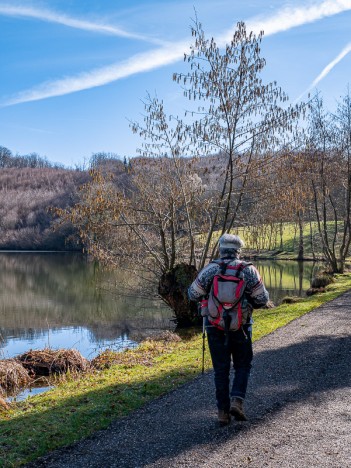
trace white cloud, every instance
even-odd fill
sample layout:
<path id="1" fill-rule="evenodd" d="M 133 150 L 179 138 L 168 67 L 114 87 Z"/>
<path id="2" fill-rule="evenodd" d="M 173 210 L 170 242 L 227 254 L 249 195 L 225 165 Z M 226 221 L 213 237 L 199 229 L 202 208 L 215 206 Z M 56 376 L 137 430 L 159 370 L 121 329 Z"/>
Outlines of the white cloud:
<path id="1" fill-rule="evenodd" d="M 5 102 L 3 106 L 39 100 L 71 93 L 107 84 L 119 79 L 174 63 L 182 58 L 190 45 L 185 41 L 168 45 L 140 54 L 136 55 L 125 61 L 106 67 L 79 74 L 75 76 L 44 83 L 34 88 L 22 92 Z M 284 8 L 268 17 L 255 18 L 246 22 L 249 28 L 256 31 L 264 30 L 266 35 L 271 35 L 280 32 L 308 23 L 349 10 L 351 10 L 351 0 L 326 0 L 320 3 L 311 4 L 306 7 Z M 218 42 L 221 46 L 231 39 L 233 28 L 224 34 Z"/>
<path id="2" fill-rule="evenodd" d="M 351 52 L 351 43 L 349 43 L 322 71 L 313 81 L 309 86 L 295 101 L 295 102 L 300 101 L 301 98 L 310 91 L 317 86 L 318 83 L 329 74 L 332 69 L 349 53 Z"/>
<path id="3" fill-rule="evenodd" d="M 0 15 L 6 16 L 32 18 L 43 21 L 57 23 L 73 28 L 89 31 L 107 34 L 120 37 L 124 37 L 132 39 L 137 39 L 156 43 L 160 43 L 159 41 L 137 34 L 129 32 L 117 27 L 106 24 L 92 22 L 71 17 L 51 10 L 20 6 L 19 5 L 15 6 L 7 4 L 0 4 Z"/>

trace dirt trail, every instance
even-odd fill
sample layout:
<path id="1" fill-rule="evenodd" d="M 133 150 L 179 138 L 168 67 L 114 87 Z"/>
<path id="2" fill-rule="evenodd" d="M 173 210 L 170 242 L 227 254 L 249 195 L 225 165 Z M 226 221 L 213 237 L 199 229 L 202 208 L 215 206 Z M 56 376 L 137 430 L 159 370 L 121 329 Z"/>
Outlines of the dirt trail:
<path id="1" fill-rule="evenodd" d="M 351 336 L 350 331 L 351 291 L 265 337 L 254 345 L 255 354 L 253 370 L 246 405 L 250 422 L 240 423 L 232 422 L 229 427 L 217 428 L 213 378 L 212 371 L 113 424 L 108 430 L 98 432 L 93 436 L 71 447 L 59 450 L 29 465 L 33 467 L 104 467 L 134 468 L 145 467 L 244 467 L 326 467 L 330 468 L 351 466 L 351 394 L 350 390 Z"/>

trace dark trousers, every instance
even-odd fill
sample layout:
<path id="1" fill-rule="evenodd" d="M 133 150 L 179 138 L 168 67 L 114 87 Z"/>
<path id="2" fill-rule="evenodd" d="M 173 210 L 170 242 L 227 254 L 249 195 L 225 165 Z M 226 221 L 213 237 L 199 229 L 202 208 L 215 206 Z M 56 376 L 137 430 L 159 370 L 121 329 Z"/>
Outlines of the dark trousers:
<path id="1" fill-rule="evenodd" d="M 233 332 L 229 332 L 228 343 L 226 343 L 225 332 L 214 327 L 208 327 L 207 332 L 208 342 L 214 370 L 214 376 L 216 391 L 217 406 L 219 410 L 229 411 L 230 407 L 230 398 L 237 397 L 243 399 L 245 398 L 248 381 L 250 373 L 252 359 L 253 355 L 252 350 L 251 331 L 249 331 L 249 324 L 237 331 Z M 233 362 L 234 376 L 231 392 L 229 394 L 231 360 Z"/>

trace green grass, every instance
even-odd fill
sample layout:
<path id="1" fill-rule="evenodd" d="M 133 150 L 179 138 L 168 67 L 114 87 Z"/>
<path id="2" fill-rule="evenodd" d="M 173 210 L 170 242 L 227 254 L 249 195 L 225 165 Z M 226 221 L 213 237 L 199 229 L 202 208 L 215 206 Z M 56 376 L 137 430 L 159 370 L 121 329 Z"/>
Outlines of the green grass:
<path id="1" fill-rule="evenodd" d="M 292 223 L 283 223 L 282 240 L 278 231 L 274 244 L 273 240 L 269 249 L 269 234 L 271 230 L 271 226 L 267 225 L 260 225 L 258 228 L 254 226 L 240 227 L 232 231 L 242 237 L 246 245 L 246 249 L 254 252 L 258 251 L 261 256 L 266 256 L 268 255 L 283 259 L 296 259 L 299 247 L 299 231 L 296 224 Z M 313 255 L 311 243 L 310 223 L 304 223 L 303 230 L 304 259 L 312 259 Z M 313 243 L 315 256 L 321 258 L 323 257 L 322 245 L 320 239 L 317 223 L 312 221 L 311 225 L 312 229 Z M 327 223 L 327 229 L 330 234 L 330 239 L 332 239 L 334 234 L 334 222 L 331 221 Z M 279 224 L 273 225 L 275 230 L 279 231 Z M 342 230 L 342 223 L 339 221 L 340 233 Z M 255 230 L 258 237 L 255 241 Z"/>
<path id="2" fill-rule="evenodd" d="M 2 413 L 0 423 L 0 467 L 14 467 L 32 460 L 58 447 L 71 444 L 89 435 L 99 429 L 106 428 L 114 420 L 126 415 L 153 399 L 192 379 L 201 372 L 201 332 L 196 333 L 180 342 L 145 342 L 136 349 L 120 353 L 111 368 L 75 377 L 69 376 L 55 388 L 46 393 L 16 404 L 7 412 Z M 351 274 L 336 276 L 336 282 L 329 286 L 326 293 L 303 299 L 294 304 L 284 304 L 274 309 L 263 310 L 255 312 L 254 341 L 308 312 L 325 302 L 334 298 L 351 288 Z M 211 366 L 209 354 L 206 350 L 205 366 L 208 370 Z"/>
<path id="3" fill-rule="evenodd" d="M 232 229 L 231 233 L 239 235 L 244 241 L 245 245 L 244 253 L 250 251 L 256 255 L 264 257 L 271 257 L 285 259 L 296 259 L 298 254 L 299 234 L 296 224 L 292 223 L 283 223 L 282 238 L 282 245 L 279 232 L 276 236 L 272 236 L 272 242 L 269 250 L 269 239 L 271 226 L 267 225 L 239 227 Z M 304 257 L 309 259 L 313 257 L 310 236 L 310 227 L 309 223 L 305 223 L 303 227 L 304 249 Z M 312 230 L 315 254 L 318 257 L 322 257 L 322 249 L 319 237 L 317 223 L 313 221 L 312 226 Z M 207 236 L 199 235 L 197 239 L 201 245 Z M 215 232 L 213 236 L 212 244 L 219 238 L 219 232 Z M 274 230 L 279 231 L 280 225 L 275 223 Z M 330 228 L 332 229 L 334 225 L 330 222 Z"/>
<path id="4" fill-rule="evenodd" d="M 299 232 L 293 223 L 283 223 L 282 240 L 282 245 L 281 243 L 280 232 L 276 237 L 276 242 L 271 244 L 271 248 L 269 251 L 269 235 L 270 229 L 268 225 L 267 226 L 263 225 L 259 227 L 259 234 L 260 240 L 256 243 L 253 237 L 254 227 L 240 228 L 237 230 L 239 235 L 244 239 L 247 249 L 250 250 L 256 251 L 259 244 L 260 246 L 260 251 L 262 254 L 270 252 L 279 258 L 296 258 L 298 252 L 299 236 Z M 304 248 L 304 256 L 308 258 L 312 256 L 312 251 L 310 237 L 310 226 L 306 223 L 303 228 Z M 312 223 L 312 230 L 314 238 L 315 247 L 315 252 L 316 256 L 321 256 L 322 254 L 321 246 L 319 240 L 317 225 L 316 223 Z M 278 229 L 279 225 L 276 225 L 276 229 Z"/>

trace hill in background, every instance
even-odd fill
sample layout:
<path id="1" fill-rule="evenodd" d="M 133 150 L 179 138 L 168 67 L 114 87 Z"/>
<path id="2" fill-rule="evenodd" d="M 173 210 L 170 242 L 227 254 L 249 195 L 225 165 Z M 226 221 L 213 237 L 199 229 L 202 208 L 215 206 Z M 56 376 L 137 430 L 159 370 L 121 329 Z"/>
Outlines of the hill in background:
<path id="1" fill-rule="evenodd" d="M 78 171 L 54 168 L 25 168 L 0 168 L 0 249 L 9 250 L 55 250 L 78 249 L 79 245 L 66 242 L 66 238 L 73 233 L 72 227 L 68 225 L 61 226 L 53 230 L 54 216 L 50 211 L 50 207 L 59 207 L 63 208 L 74 203 L 77 197 L 77 191 L 79 186 L 88 180 L 88 173 Z"/>
<path id="2" fill-rule="evenodd" d="M 66 239 L 73 231 L 72 227 L 68 225 L 61 226 L 54 230 L 55 217 L 50 211 L 50 207 L 59 207 L 63 208 L 74 203 L 77 199 L 78 187 L 89 179 L 89 175 L 86 171 L 67 169 L 60 165 L 50 163 L 46 158 L 41 157 L 35 153 L 27 155 L 13 155 L 9 149 L 0 146 L 0 250 L 57 250 L 76 249 L 81 247 L 76 243 L 67 243 Z"/>

